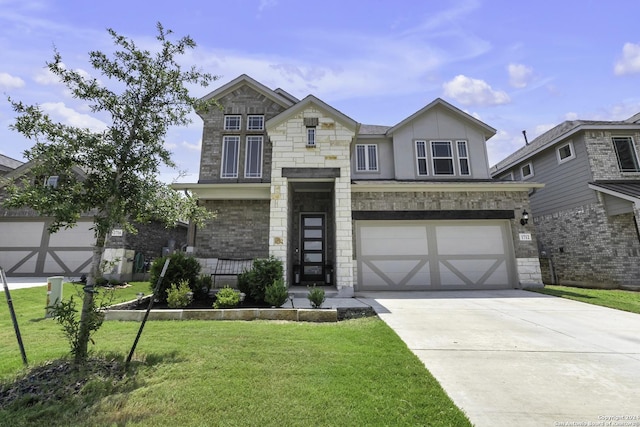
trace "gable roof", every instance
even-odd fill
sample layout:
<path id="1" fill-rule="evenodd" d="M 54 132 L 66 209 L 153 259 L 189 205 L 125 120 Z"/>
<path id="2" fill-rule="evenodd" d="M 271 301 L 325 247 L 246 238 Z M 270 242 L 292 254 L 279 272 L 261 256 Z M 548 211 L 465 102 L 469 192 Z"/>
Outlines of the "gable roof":
<path id="1" fill-rule="evenodd" d="M 9 157 L 4 155 L 0 154 L 0 170 L 5 171 L 9 171 L 13 170 L 17 168 L 23 164 L 23 162 Z"/>
<path id="2" fill-rule="evenodd" d="M 243 74 L 233 80 L 202 97 L 200 100 L 205 101 L 212 99 L 217 99 L 221 98 L 244 85 L 250 86 L 253 89 L 285 108 L 287 108 L 294 104 L 294 97 L 288 94 L 288 96 L 284 96 L 276 91 L 272 90 L 245 74 Z"/>
<path id="3" fill-rule="evenodd" d="M 272 127 L 277 125 L 284 121 L 291 116 L 296 114 L 313 105 L 323 110 L 328 114 L 347 127 L 354 130 L 357 128 L 358 123 L 338 110 L 332 107 L 313 95 L 309 95 L 291 107 L 272 118 L 266 122 L 266 127 Z"/>
<path id="4" fill-rule="evenodd" d="M 475 118 L 440 98 L 436 98 L 436 99 L 410 116 L 406 118 L 394 126 L 387 130 L 386 134 L 391 135 L 396 131 L 409 123 L 419 116 L 439 106 L 448 110 L 452 113 L 459 116 L 463 119 L 482 129 L 487 140 L 496 134 L 496 129 Z"/>
<path id="5" fill-rule="evenodd" d="M 579 120 L 565 121 L 542 134 L 526 145 L 499 162 L 491 168 L 491 174 L 495 175 L 511 167 L 556 144 L 565 140 L 578 132 L 585 130 L 601 130 L 614 128 L 619 129 L 637 129 L 640 124 L 629 120 L 640 120 L 640 113 L 631 118 L 623 121 L 611 121 Z"/>
<path id="6" fill-rule="evenodd" d="M 32 169 L 36 164 L 36 160 L 30 160 L 22 164 L 1 177 L 0 182 L 0 187 L 4 187 L 6 185 L 12 180 L 24 175 Z M 83 179 L 86 178 L 86 173 L 79 167 L 74 165 L 70 168 L 73 172 Z M 55 173 L 50 174 L 55 176 Z"/>

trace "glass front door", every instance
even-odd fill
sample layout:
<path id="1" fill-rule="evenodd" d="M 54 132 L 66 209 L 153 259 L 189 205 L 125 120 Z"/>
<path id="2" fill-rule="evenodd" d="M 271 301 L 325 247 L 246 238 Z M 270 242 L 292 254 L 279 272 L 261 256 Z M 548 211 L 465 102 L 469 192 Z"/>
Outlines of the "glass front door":
<path id="1" fill-rule="evenodd" d="M 323 274 L 324 270 L 326 249 L 325 248 L 325 216 L 321 214 L 303 214 L 301 217 L 301 243 L 302 249 L 301 256 L 302 282 L 317 282 L 318 285 L 324 284 L 324 278 Z"/>

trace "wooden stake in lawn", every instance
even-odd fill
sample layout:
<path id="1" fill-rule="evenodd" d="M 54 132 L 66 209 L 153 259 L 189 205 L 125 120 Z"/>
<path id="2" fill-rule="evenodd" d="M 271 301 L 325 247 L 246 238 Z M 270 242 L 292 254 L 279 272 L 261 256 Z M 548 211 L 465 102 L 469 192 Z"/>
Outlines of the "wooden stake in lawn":
<path id="1" fill-rule="evenodd" d="M 4 290 L 15 331 L 21 353 L 23 364 L 27 367 L 28 363 L 17 320 L 11 298 L 4 269 L 0 266 L 0 276 L 2 279 L 4 286 Z"/>
<path id="2" fill-rule="evenodd" d="M 171 259 L 167 258 L 164 265 L 157 283 L 154 289 L 153 294 L 149 300 L 149 303 L 145 315 L 141 324 L 138 332 L 126 361 L 125 366 L 128 367 L 131 360 L 140 337 L 154 302 L 155 297 L 158 293 L 162 282 L 168 267 L 170 260 Z"/>

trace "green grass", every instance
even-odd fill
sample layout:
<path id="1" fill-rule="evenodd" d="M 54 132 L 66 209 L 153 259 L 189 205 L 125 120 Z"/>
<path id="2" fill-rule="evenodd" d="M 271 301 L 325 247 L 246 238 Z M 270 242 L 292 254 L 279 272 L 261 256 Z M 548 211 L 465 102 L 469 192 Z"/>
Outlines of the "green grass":
<path id="1" fill-rule="evenodd" d="M 552 285 L 548 285 L 541 289 L 531 289 L 537 292 L 592 304 L 636 313 L 640 313 L 640 292 L 620 290 L 596 289 L 591 289 L 561 286 Z"/>
<path id="2" fill-rule="evenodd" d="M 135 370 L 123 381 L 91 380 L 80 394 L 56 403 L 40 403 L 30 406 L 17 404 L 0 410 L 0 425 L 152 426 L 422 426 L 469 426 L 469 422 L 462 412 L 452 403 L 435 380 L 392 330 L 376 317 L 328 324 L 281 322 L 158 321 L 148 322 L 137 348 Z M 59 358 L 68 352 L 67 344 L 57 324 L 50 319 L 43 320 L 45 293 L 43 288 L 12 291 L 28 357 L 32 365 Z M 0 376 L 6 384 L 22 372 L 20 355 L 3 296 L 0 313 Z M 94 352 L 127 355 L 139 327 L 139 323 L 110 321 L 96 334 Z M 138 290 L 130 288 L 116 291 L 119 300 L 133 299 Z"/>

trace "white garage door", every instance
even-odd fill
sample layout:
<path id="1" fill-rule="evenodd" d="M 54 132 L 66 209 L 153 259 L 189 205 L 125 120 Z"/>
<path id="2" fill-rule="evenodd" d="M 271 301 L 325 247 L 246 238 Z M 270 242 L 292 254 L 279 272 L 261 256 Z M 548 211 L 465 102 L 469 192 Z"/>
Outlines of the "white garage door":
<path id="1" fill-rule="evenodd" d="M 360 221 L 356 221 L 357 248 L 358 290 L 406 290 L 489 289 L 512 288 L 515 283 L 515 264 L 508 221 L 493 220 L 446 221 Z"/>
<path id="2" fill-rule="evenodd" d="M 45 276 L 56 275 L 77 276 L 89 272 L 92 255 L 92 245 L 94 240 L 91 222 L 79 222 L 75 227 L 52 234 L 47 233 L 45 220 L 17 220 L 0 221 L 0 264 L 9 276 Z"/>

